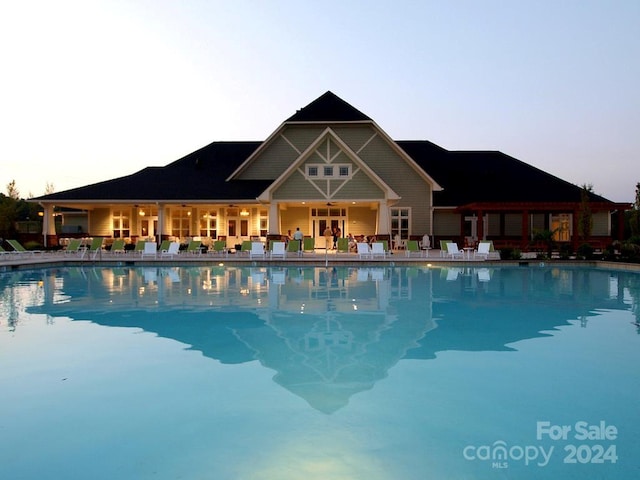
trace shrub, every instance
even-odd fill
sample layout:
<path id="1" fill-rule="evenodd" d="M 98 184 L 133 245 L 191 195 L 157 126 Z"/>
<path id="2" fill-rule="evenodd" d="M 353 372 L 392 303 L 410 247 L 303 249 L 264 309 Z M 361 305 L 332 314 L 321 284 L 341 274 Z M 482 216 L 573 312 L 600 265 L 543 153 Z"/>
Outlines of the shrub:
<path id="1" fill-rule="evenodd" d="M 577 249 L 577 254 L 579 258 L 584 259 L 592 259 L 593 257 L 593 252 L 594 250 L 592 246 L 586 243 L 580 245 Z"/>

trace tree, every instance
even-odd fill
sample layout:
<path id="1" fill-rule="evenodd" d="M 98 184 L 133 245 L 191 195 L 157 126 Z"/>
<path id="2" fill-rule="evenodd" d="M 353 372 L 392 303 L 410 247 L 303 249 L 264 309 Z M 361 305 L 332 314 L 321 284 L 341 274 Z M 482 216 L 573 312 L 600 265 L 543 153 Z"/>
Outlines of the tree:
<path id="1" fill-rule="evenodd" d="M 636 237 L 640 236 L 640 181 L 636 185 L 635 197 L 635 201 L 631 212 L 629 218 L 629 223 L 632 237 Z"/>
<path id="2" fill-rule="evenodd" d="M 49 182 L 46 182 L 45 188 L 44 195 L 48 195 L 53 193 L 55 192 L 55 188 L 53 183 Z"/>
<path id="3" fill-rule="evenodd" d="M 593 224 L 592 214 L 590 204 L 589 194 L 593 192 L 593 184 L 582 184 L 581 196 L 580 211 L 578 221 L 578 233 L 581 239 L 584 241 L 588 240 L 591 235 Z"/>
<path id="4" fill-rule="evenodd" d="M 7 190 L 7 193 L 8 197 L 12 199 L 17 201 L 20 197 L 19 190 L 17 189 L 15 180 L 13 180 L 6 186 Z"/>

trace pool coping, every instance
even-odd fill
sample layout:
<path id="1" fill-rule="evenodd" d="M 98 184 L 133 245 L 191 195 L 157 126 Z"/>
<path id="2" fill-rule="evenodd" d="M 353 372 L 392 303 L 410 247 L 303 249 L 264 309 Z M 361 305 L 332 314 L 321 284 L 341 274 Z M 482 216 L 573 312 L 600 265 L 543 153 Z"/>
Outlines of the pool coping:
<path id="1" fill-rule="evenodd" d="M 39 268 L 47 268 L 65 266 L 159 266 L 164 267 L 188 265 L 271 266 L 315 266 L 319 267 L 334 266 L 343 266 L 356 267 L 364 265 L 393 266 L 419 265 L 426 267 L 430 266 L 503 267 L 544 267 L 548 266 L 567 267 L 587 267 L 615 270 L 640 272 L 640 264 L 594 260 L 543 260 L 533 259 L 513 260 L 449 259 L 439 256 L 423 257 L 409 257 L 399 252 L 384 258 L 374 258 L 360 259 L 354 254 L 333 254 L 316 253 L 288 258 L 253 258 L 233 255 L 223 256 L 180 254 L 171 259 L 161 258 L 150 259 L 126 254 L 106 254 L 94 259 L 73 257 L 58 253 L 39 253 L 3 254 L 0 258 L 0 272 Z"/>

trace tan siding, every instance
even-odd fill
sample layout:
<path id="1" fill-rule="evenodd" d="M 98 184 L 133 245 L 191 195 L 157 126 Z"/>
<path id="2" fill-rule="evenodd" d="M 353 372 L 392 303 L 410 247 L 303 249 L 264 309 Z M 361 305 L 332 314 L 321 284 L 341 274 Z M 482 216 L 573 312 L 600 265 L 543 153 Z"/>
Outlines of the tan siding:
<path id="1" fill-rule="evenodd" d="M 460 236 L 461 220 L 461 215 L 456 213 L 444 211 L 436 211 L 434 214 L 434 235 L 439 236 Z"/>
<path id="2" fill-rule="evenodd" d="M 597 212 L 592 215 L 593 226 L 592 231 L 592 235 L 599 236 L 608 236 L 611 234 L 610 229 L 609 216 L 608 212 Z"/>
<path id="3" fill-rule="evenodd" d="M 522 235 L 522 214 L 510 214 L 505 214 L 505 235 L 510 236 L 518 236 Z"/>
<path id="4" fill-rule="evenodd" d="M 103 236 L 112 237 L 112 225 L 110 208 L 96 208 L 90 212 L 90 219 L 89 223 L 90 227 L 90 235 L 97 236 Z"/>
<path id="5" fill-rule="evenodd" d="M 352 207 L 348 209 L 348 225 L 346 234 L 350 233 L 354 235 L 373 235 L 376 231 L 376 218 L 377 212 L 368 207 Z"/>
<path id="6" fill-rule="evenodd" d="M 485 233 L 489 236 L 500 236 L 500 214 L 494 213 L 490 213 L 492 214 L 488 214 L 488 232 Z"/>
<path id="7" fill-rule="evenodd" d="M 239 178 L 244 180 L 257 179 L 275 179 L 283 173 L 298 156 L 298 154 L 283 138 L 279 137 L 274 139 L 273 143 L 254 160 L 249 167 L 240 174 Z"/>
<path id="8" fill-rule="evenodd" d="M 337 127 L 331 129 L 348 145 L 350 149 L 357 153 L 364 144 L 371 138 L 374 133 L 373 127 L 369 125 L 365 126 Z"/>
<path id="9" fill-rule="evenodd" d="M 301 152 L 307 149 L 310 144 L 314 142 L 325 129 L 325 127 L 317 126 L 319 127 L 311 126 L 289 126 L 283 131 L 283 135 Z"/>
<path id="10" fill-rule="evenodd" d="M 394 207 L 412 207 L 411 228 L 411 234 L 418 234 L 430 231 L 431 193 L 431 188 L 405 160 L 399 155 L 385 142 L 383 138 L 378 136 L 371 141 L 361 152 L 360 156 L 375 173 L 402 198 Z M 459 223 L 456 231 L 459 235 Z"/>
<path id="11" fill-rule="evenodd" d="M 532 232 L 542 231 L 545 230 L 545 217 L 547 217 L 547 215 L 543 213 L 537 213 L 531 215 L 533 220 L 532 221 Z"/>
<path id="12" fill-rule="evenodd" d="M 280 212 L 281 214 L 281 233 L 286 233 L 289 229 L 293 234 L 298 226 L 304 235 L 309 235 L 309 209 L 306 207 L 296 207 L 292 208 L 290 207 L 285 210 Z"/>

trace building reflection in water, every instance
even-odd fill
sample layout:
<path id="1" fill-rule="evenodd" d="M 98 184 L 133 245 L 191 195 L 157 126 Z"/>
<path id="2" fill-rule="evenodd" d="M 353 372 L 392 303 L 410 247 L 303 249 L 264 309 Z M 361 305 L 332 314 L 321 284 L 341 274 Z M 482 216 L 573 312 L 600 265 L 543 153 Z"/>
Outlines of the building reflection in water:
<path id="1" fill-rule="evenodd" d="M 599 309 L 636 309 L 640 288 L 637 274 L 599 270 L 547 268 L 506 268 L 376 267 L 296 268 L 198 266 L 176 267 L 63 268 L 17 273 L 0 277 L 2 297 L 2 316 L 8 320 L 9 329 L 19 329 L 20 312 L 46 314 L 48 319 L 63 316 L 113 327 L 137 327 L 186 344 L 221 363 L 232 364 L 258 360 L 262 365 L 276 372 L 273 380 L 320 411 L 330 413 L 346 405 L 353 394 L 373 388 L 400 359 L 433 360 L 441 351 L 509 351 L 518 340 L 549 335 L 544 333 L 577 319 L 584 328 Z"/>

